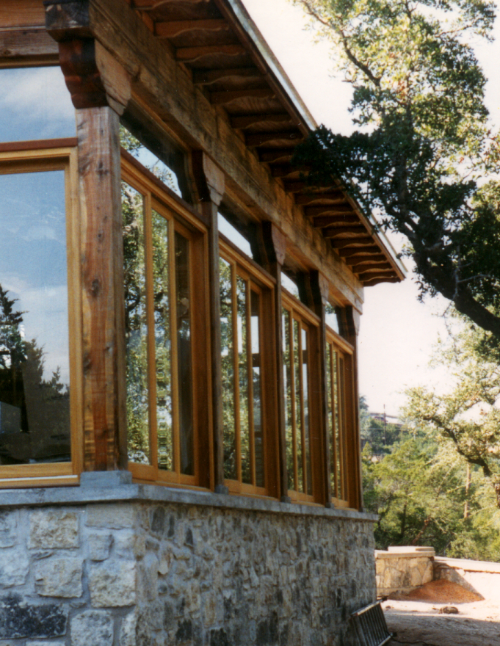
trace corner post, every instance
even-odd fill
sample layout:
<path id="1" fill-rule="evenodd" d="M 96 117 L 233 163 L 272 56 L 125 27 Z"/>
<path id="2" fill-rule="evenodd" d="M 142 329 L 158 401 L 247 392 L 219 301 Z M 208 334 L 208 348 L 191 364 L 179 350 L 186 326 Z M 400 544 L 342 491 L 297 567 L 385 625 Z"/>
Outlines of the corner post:
<path id="1" fill-rule="evenodd" d="M 80 234 L 79 252 L 82 281 L 83 419 L 84 471 L 109 471 L 127 468 L 126 402 L 122 227 L 121 216 L 119 117 L 125 109 L 131 94 L 130 78 L 112 56 L 93 38 L 89 28 L 89 3 L 85 0 L 57 4 L 46 2 L 46 30 L 58 42 L 60 63 L 76 112 L 78 143 L 78 163 Z"/>
<path id="2" fill-rule="evenodd" d="M 218 212 L 225 190 L 225 179 L 223 171 L 202 151 L 193 151 L 192 156 L 192 168 L 203 213 L 208 223 L 209 300 L 212 389 L 212 418 L 214 458 L 214 493 L 227 494 L 228 490 L 224 483 L 224 454 L 223 431 L 222 389 L 221 336 L 220 303 L 219 237 L 218 230 Z"/>
<path id="3" fill-rule="evenodd" d="M 283 233 L 271 222 L 263 222 L 261 231 L 263 242 L 262 248 L 265 255 L 264 263 L 276 282 L 274 293 L 275 348 L 276 378 L 278 397 L 277 417 L 278 425 L 279 484 L 279 493 L 281 502 L 292 503 L 288 493 L 288 479 L 286 455 L 285 403 L 283 348 L 282 310 L 282 301 L 281 286 L 282 270 L 286 254 L 286 239 Z"/>

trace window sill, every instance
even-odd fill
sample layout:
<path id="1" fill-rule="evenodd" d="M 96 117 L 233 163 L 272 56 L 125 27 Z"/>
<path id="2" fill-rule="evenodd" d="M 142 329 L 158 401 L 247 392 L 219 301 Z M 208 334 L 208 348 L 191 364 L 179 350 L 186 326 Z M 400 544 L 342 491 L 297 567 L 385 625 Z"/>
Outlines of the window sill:
<path id="1" fill-rule="evenodd" d="M 239 509 L 243 511 L 283 514 L 294 516 L 311 516 L 367 522 L 377 522 L 377 515 L 353 510 L 329 508 L 292 503 L 283 503 L 273 500 L 234 495 L 221 495 L 206 491 L 181 489 L 156 485 L 132 484 L 128 472 L 95 472 L 82 475 L 82 482 L 80 486 L 41 488 L 0 490 L 0 508 L 13 508 L 25 506 L 68 505 L 96 504 L 120 502 L 147 502 L 183 504 L 232 509 Z"/>

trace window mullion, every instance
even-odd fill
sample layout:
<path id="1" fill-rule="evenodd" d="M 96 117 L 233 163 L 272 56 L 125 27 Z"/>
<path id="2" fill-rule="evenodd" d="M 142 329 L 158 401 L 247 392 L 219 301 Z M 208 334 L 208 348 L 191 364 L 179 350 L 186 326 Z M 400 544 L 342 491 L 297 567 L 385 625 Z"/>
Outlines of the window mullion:
<path id="1" fill-rule="evenodd" d="M 237 280 L 236 265 L 231 262 L 231 295 L 233 319 L 233 354 L 234 376 L 234 403 L 235 425 L 235 442 L 236 464 L 236 478 L 240 483 L 242 479 L 241 448 L 241 421 L 240 417 L 241 413 L 240 400 L 239 373 L 239 345 L 238 322 L 237 291 Z"/>
<path id="2" fill-rule="evenodd" d="M 246 303 L 246 323 L 247 337 L 246 341 L 247 349 L 247 377 L 248 411 L 250 462 L 251 484 L 256 486 L 256 471 L 255 448 L 254 419 L 253 367 L 252 342 L 251 311 L 251 303 L 252 293 L 250 281 L 245 281 L 246 289 L 245 299 Z"/>
<path id="3" fill-rule="evenodd" d="M 297 492 L 299 487 L 298 469 L 297 429 L 296 408 L 296 389 L 295 384 L 296 380 L 295 367 L 295 350 L 294 319 L 291 312 L 287 312 L 289 319 L 289 330 L 290 346 L 289 348 L 290 358 L 291 393 L 292 433 L 293 456 L 294 470 L 294 488 Z"/>
<path id="4" fill-rule="evenodd" d="M 301 408 L 300 413 L 300 417 L 301 433 L 300 440 L 302 448 L 302 459 L 303 481 L 303 493 L 307 493 L 307 455 L 306 451 L 305 428 L 304 386 L 303 371 L 303 355 L 302 332 L 303 327 L 301 321 L 298 326 L 299 332 L 299 353 L 298 351 L 299 362 L 298 366 L 299 370 L 299 387 Z"/>
<path id="5" fill-rule="evenodd" d="M 148 382 L 149 438 L 151 463 L 155 470 L 156 476 L 158 469 L 157 413 L 156 358 L 154 308 L 154 282 L 152 236 L 152 202 L 150 193 L 145 193 L 144 198 L 144 234 L 146 281 L 146 314 L 147 328 Z"/>
<path id="6" fill-rule="evenodd" d="M 175 224 L 173 220 L 168 220 L 168 242 L 169 282 L 170 304 L 170 332 L 171 366 L 172 402 L 172 434 L 174 471 L 179 475 L 181 467 L 180 452 L 179 423 L 179 399 L 178 368 L 178 353 L 177 340 L 178 336 L 177 323 L 177 296 L 176 273 L 175 250 Z"/>

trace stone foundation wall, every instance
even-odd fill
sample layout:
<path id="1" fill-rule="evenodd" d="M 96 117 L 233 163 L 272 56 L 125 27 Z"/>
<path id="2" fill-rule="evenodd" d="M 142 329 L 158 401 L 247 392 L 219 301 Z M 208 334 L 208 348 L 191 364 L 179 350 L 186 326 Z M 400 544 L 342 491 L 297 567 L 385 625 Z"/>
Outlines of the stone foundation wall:
<path id="1" fill-rule="evenodd" d="M 373 516 L 339 511 L 291 506 L 205 494 L 186 492 L 175 494 L 166 489 L 130 485 L 115 488 L 127 492 L 127 500 L 114 500 L 108 487 L 101 497 L 93 492 L 94 501 L 78 501 L 78 491 L 69 493 L 70 501 L 48 504 L 58 493 L 39 493 L 37 507 L 13 504 L 1 506 L 7 492 L 0 493 L 0 646 L 249 646 L 256 645 L 333 646 L 350 643 L 347 626 L 349 613 L 375 600 Z"/>
<path id="2" fill-rule="evenodd" d="M 395 593 L 406 593 L 433 580 L 433 564 L 435 553 L 433 548 L 421 547 L 391 547 L 386 551 L 377 550 L 375 554 L 376 562 L 376 577 L 377 593 L 379 597 Z"/>

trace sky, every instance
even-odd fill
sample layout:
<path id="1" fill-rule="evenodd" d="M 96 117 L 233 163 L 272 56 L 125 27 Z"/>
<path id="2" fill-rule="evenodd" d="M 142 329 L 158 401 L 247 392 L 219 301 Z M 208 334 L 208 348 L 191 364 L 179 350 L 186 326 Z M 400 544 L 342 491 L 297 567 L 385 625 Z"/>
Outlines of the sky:
<path id="1" fill-rule="evenodd" d="M 371 411 L 397 416 L 406 399 L 404 392 L 407 388 L 423 385 L 444 393 L 451 384 L 451 377 L 444 368 L 430 368 L 428 363 L 439 337 L 446 338 L 447 334 L 443 314 L 449 303 L 443 298 L 427 299 L 423 304 L 417 300 L 418 290 L 409 260 L 404 261 L 409 270 L 407 279 L 402 284 L 382 284 L 365 289 L 365 299 L 359 339 L 359 372 L 360 394 L 365 396 Z M 323 42 L 315 43 L 313 33 L 305 27 L 307 21 L 301 9 L 292 5 L 290 0 L 242 0 L 245 6 L 316 120 L 337 132 L 348 134 L 353 131 L 349 109 L 351 94 L 350 86 L 334 75 L 330 54 L 330 44 Z M 477 43 L 476 52 L 489 81 L 486 90 L 486 102 L 494 122 L 500 125 L 500 88 L 498 68 L 500 57 L 500 18 L 495 30 L 497 39 L 494 43 Z M 401 241 L 393 239 L 394 246 L 399 250 Z"/>

